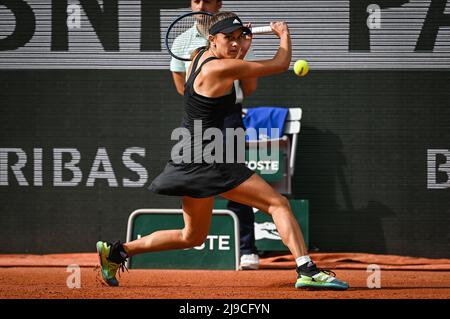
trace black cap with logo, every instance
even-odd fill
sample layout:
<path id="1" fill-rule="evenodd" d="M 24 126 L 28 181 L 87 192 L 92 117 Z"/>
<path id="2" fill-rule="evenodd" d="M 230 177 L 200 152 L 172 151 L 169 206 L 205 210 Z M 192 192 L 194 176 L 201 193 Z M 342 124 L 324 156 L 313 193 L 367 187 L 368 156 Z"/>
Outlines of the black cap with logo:
<path id="1" fill-rule="evenodd" d="M 226 34 L 231 33 L 238 29 L 242 29 L 244 33 L 246 33 L 251 34 L 251 30 L 247 27 L 245 27 L 239 17 L 235 16 L 233 17 L 227 18 L 217 22 L 209 29 L 209 34 L 211 35 L 215 35 L 218 33 L 224 33 Z"/>

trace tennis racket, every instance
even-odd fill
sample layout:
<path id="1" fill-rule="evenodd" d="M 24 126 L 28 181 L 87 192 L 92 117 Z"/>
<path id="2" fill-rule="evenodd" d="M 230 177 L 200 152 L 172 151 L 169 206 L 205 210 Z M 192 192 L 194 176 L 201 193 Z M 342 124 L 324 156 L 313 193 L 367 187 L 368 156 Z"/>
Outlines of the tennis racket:
<path id="1" fill-rule="evenodd" d="M 171 24 L 166 31 L 165 44 L 168 51 L 173 58 L 183 61 L 191 61 L 191 54 L 193 49 L 202 47 L 206 45 L 205 39 L 207 39 L 209 34 L 208 31 L 211 25 L 211 19 L 213 15 L 212 13 L 201 11 L 191 12 L 177 17 Z M 251 27 L 252 34 L 267 34 L 272 33 L 272 28 L 269 26 L 264 26 L 260 27 Z M 195 37 L 198 32 L 203 37 Z"/>

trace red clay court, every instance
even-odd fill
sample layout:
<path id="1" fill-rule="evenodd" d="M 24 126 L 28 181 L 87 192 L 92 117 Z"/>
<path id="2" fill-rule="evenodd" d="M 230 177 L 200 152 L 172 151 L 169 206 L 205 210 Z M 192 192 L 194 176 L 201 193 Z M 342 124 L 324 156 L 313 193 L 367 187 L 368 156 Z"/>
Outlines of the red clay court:
<path id="1" fill-rule="evenodd" d="M 0 255 L 0 298 L 5 299 L 16 298 L 51 299 L 55 298 L 92 299 L 142 298 L 161 299 L 450 299 L 450 259 L 434 259 L 365 254 L 353 254 L 337 253 L 331 254 L 317 253 L 312 255 L 318 266 L 334 270 L 339 278 L 349 282 L 351 288 L 346 291 L 310 291 L 298 290 L 293 287 L 295 280 L 294 262 L 289 255 L 262 259 L 262 269 L 255 271 L 156 270 L 131 270 L 120 277 L 120 288 L 104 286 L 99 279 L 96 254 L 27 255 Z M 81 269 L 81 289 L 68 289 L 66 282 L 69 274 L 66 270 L 66 266 L 77 263 Z M 381 270 L 381 288 L 370 289 L 367 285 L 367 278 L 374 273 L 366 271 L 369 264 L 377 264 Z"/>

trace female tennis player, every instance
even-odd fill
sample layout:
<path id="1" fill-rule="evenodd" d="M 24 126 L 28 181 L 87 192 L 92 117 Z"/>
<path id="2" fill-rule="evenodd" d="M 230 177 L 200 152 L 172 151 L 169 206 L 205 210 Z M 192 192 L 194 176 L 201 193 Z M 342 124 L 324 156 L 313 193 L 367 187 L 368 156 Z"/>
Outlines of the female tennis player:
<path id="1" fill-rule="evenodd" d="M 161 174 L 152 182 L 150 189 L 156 193 L 175 196 L 182 196 L 182 206 L 185 225 L 183 229 L 158 231 L 134 241 L 122 244 L 118 241 L 111 243 L 99 241 L 97 247 L 104 281 L 111 286 L 119 285 L 116 277 L 117 269 L 123 268 L 126 258 L 138 254 L 157 251 L 189 248 L 201 245 L 205 240 L 209 230 L 213 207 L 214 196 L 219 195 L 229 200 L 241 203 L 258 209 L 271 215 L 282 240 L 296 259 L 298 275 L 295 288 L 311 288 L 344 290 L 348 288 L 348 284 L 335 278 L 335 274 L 329 271 L 318 269 L 307 253 L 307 249 L 299 226 L 291 210 L 288 200 L 276 191 L 243 163 L 198 162 L 198 160 L 186 163 L 170 160 Z M 271 28 L 280 40 L 279 49 L 271 60 L 247 61 L 238 58 L 249 46 L 251 30 L 242 24 L 238 16 L 230 12 L 220 12 L 212 18 L 209 30 L 208 46 L 197 51 L 190 66 L 184 94 L 184 114 L 183 123 L 190 132 L 193 142 L 199 130 L 194 130 L 194 121 L 202 121 L 201 135 L 209 128 L 222 129 L 226 109 L 234 106 L 235 99 L 234 80 L 246 77 L 263 77 L 287 71 L 291 60 L 291 41 L 288 26 L 283 22 L 271 22 Z M 211 141 L 203 141 L 203 148 Z"/>

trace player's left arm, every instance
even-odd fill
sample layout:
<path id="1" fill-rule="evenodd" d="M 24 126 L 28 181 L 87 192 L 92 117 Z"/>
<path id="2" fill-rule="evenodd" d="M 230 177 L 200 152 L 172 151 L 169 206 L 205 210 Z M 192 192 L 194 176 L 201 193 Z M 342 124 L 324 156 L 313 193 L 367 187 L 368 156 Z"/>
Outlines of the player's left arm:
<path id="1" fill-rule="evenodd" d="M 257 87 L 257 78 L 245 78 L 247 79 L 243 79 L 239 80 L 243 93 L 244 97 L 246 97 L 250 95 L 256 91 Z"/>
<path id="2" fill-rule="evenodd" d="M 244 59 L 250 61 L 251 61 L 255 60 L 255 56 L 253 51 L 251 47 L 251 43 L 252 41 L 251 36 L 250 36 L 243 40 L 242 44 L 242 50 L 237 58 Z M 240 79 L 240 85 L 243 92 L 244 97 L 246 97 L 250 95 L 256 91 L 257 87 L 257 79 L 255 76 L 254 78 L 250 78 Z M 251 24 L 248 24 L 247 27 L 251 28 Z"/>

